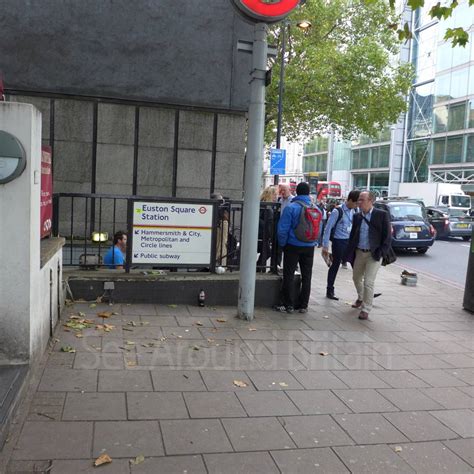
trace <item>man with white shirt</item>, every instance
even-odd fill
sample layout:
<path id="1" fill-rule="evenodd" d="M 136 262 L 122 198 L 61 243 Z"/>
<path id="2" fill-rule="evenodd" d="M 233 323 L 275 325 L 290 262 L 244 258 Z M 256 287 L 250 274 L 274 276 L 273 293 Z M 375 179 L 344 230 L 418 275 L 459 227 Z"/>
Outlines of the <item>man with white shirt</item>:
<path id="1" fill-rule="evenodd" d="M 342 206 L 334 208 L 327 222 L 322 241 L 322 252 L 323 256 L 329 256 L 329 242 L 331 239 L 332 245 L 332 264 L 328 271 L 326 297 L 333 300 L 339 300 L 335 295 L 334 285 L 337 274 L 344 257 L 348 244 L 353 222 L 353 218 L 360 192 L 354 190 L 350 192 L 346 201 Z"/>

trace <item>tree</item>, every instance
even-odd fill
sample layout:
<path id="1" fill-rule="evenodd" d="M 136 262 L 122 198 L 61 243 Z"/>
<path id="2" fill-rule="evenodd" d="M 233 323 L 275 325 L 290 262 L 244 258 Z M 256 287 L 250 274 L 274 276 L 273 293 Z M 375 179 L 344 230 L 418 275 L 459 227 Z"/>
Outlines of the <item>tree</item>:
<path id="1" fill-rule="evenodd" d="M 460 4 L 457 0 L 448 0 L 442 5 L 440 1 L 430 7 L 429 14 L 432 19 L 445 20 L 449 18 L 453 13 L 454 9 Z M 462 28 L 458 27 L 456 28 L 447 28 L 444 39 L 447 41 L 451 41 L 453 47 L 458 46 L 465 47 L 469 39 L 469 34 Z M 398 23 L 393 23 L 388 26 L 397 31 L 400 40 L 413 38 L 409 23 L 405 23 L 402 28 L 398 28 Z M 407 6 L 411 7 L 414 10 L 425 6 L 425 0 L 406 0 Z M 396 6 L 396 0 L 389 0 L 392 10 L 394 10 Z M 469 6 L 474 6 L 474 0 L 468 0 Z M 369 3 L 373 3 L 381 0 L 365 0 Z"/>
<path id="2" fill-rule="evenodd" d="M 375 2 L 362 0 L 308 0 L 303 7 L 297 10 L 287 23 L 274 26 L 270 33 L 270 42 L 277 40 L 281 27 L 288 28 L 284 88 L 283 123 L 282 133 L 289 139 L 296 139 L 334 130 L 345 138 L 351 138 L 362 133 L 373 136 L 387 123 L 395 123 L 406 106 L 405 97 L 410 87 L 413 76 L 412 66 L 405 64 L 399 64 L 396 60 L 400 46 L 396 32 L 388 28 L 386 24 L 396 22 L 397 18 L 387 2 L 379 0 Z M 273 141 L 277 118 L 278 80 L 274 80 L 267 91 L 266 142 Z M 297 20 L 310 20 L 312 28 L 304 32 L 292 26 Z M 278 78 L 281 57 L 274 59 L 272 76 Z"/>

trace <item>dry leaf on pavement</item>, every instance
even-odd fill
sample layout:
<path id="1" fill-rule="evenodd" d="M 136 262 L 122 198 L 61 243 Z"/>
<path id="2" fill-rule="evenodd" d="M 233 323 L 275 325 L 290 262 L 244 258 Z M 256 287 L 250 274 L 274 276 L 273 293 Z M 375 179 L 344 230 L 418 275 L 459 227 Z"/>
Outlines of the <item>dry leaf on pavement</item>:
<path id="1" fill-rule="evenodd" d="M 228 321 L 224 318 L 219 318 L 217 319 L 216 320 L 216 321 L 222 323 L 226 322 Z"/>
<path id="2" fill-rule="evenodd" d="M 65 345 L 67 346 L 62 346 L 60 350 L 62 352 L 70 353 L 74 353 L 77 351 L 71 346 Z"/>
<path id="3" fill-rule="evenodd" d="M 97 316 L 101 318 L 109 318 L 114 314 L 110 311 L 105 311 L 97 313 Z"/>
<path id="4" fill-rule="evenodd" d="M 98 305 L 94 303 L 93 303 L 89 305 L 90 308 L 94 308 Z"/>
<path id="5" fill-rule="evenodd" d="M 203 326 L 203 323 L 199 321 L 197 321 L 196 320 L 195 325 L 199 326 Z"/>
<path id="6" fill-rule="evenodd" d="M 233 383 L 235 386 L 243 388 L 247 387 L 249 385 L 246 382 L 238 380 L 234 380 Z"/>
<path id="7" fill-rule="evenodd" d="M 145 461 L 145 457 L 143 455 L 139 455 L 134 459 L 130 459 L 130 464 L 135 465 L 137 465 L 143 463 Z"/>
<path id="8" fill-rule="evenodd" d="M 326 356 L 330 354 L 327 352 L 320 352 L 319 354 L 322 356 Z"/>
<path id="9" fill-rule="evenodd" d="M 249 328 L 248 331 L 257 331 L 257 329 L 255 328 Z"/>
<path id="10" fill-rule="evenodd" d="M 402 452 L 402 447 L 400 446 L 396 446 L 395 448 L 395 452 Z"/>
<path id="11" fill-rule="evenodd" d="M 284 382 L 279 382 L 279 385 L 282 387 L 288 387 L 288 384 Z"/>
<path id="12" fill-rule="evenodd" d="M 95 460 L 94 465 L 96 467 L 100 466 L 104 464 L 111 463 L 112 461 L 111 457 L 108 454 L 104 453 Z"/>

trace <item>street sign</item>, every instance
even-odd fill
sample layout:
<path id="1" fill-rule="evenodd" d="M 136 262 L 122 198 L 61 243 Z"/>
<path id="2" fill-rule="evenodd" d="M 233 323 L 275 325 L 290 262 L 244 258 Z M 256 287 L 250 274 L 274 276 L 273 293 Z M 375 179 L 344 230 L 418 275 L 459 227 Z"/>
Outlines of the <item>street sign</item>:
<path id="1" fill-rule="evenodd" d="M 270 149 L 270 174 L 275 175 L 284 175 L 286 171 L 286 149 Z"/>
<path id="2" fill-rule="evenodd" d="M 196 265 L 209 266 L 211 262 L 212 228 L 213 222 L 213 205 L 169 202 L 141 202 L 135 201 L 133 205 L 132 250 L 132 263 L 163 265 Z"/>
<path id="3" fill-rule="evenodd" d="M 255 21 L 269 23 L 273 23 L 281 20 L 287 16 L 291 11 L 297 7 L 301 0 L 232 0 L 233 2 L 245 16 Z"/>

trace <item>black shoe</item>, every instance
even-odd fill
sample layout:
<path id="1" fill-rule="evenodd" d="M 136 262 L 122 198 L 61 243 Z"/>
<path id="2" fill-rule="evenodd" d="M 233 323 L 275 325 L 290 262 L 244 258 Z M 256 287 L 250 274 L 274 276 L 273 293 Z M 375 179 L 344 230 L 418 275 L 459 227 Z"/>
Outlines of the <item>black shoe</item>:
<path id="1" fill-rule="evenodd" d="M 376 298 L 382 295 L 382 293 L 374 293 L 374 296 L 372 297 Z"/>
<path id="2" fill-rule="evenodd" d="M 335 296 L 333 291 L 327 291 L 326 296 L 329 299 L 337 301 L 339 300 L 339 298 Z"/>
<path id="3" fill-rule="evenodd" d="M 289 315 L 290 314 L 294 313 L 294 308 L 292 306 L 288 306 L 286 307 L 286 311 Z"/>

